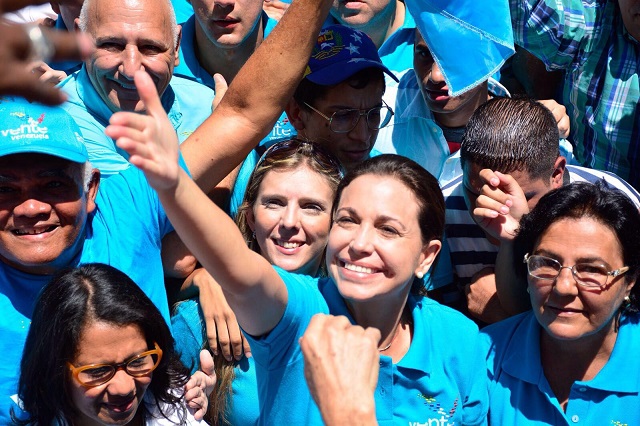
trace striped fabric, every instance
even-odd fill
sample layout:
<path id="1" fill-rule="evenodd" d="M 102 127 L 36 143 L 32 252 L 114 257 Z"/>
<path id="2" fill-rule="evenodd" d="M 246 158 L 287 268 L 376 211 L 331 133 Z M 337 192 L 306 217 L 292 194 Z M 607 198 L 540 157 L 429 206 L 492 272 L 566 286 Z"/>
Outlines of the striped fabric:
<path id="1" fill-rule="evenodd" d="M 445 229 L 445 237 L 447 241 L 454 275 L 458 278 L 458 283 L 464 285 L 470 283 L 472 277 L 479 271 L 488 266 L 494 266 L 498 247 L 493 245 L 485 238 L 483 230 L 474 222 L 467 209 L 463 194 L 462 175 L 442 188 L 446 206 Z M 603 178 L 609 187 L 621 190 L 640 208 L 640 194 L 632 187 L 613 173 L 600 171 L 577 166 L 567 166 L 565 173 L 565 182 L 589 182 L 594 183 Z M 442 282 L 433 284 L 434 289 L 449 283 Z M 441 271 L 433 276 L 452 276 Z"/>

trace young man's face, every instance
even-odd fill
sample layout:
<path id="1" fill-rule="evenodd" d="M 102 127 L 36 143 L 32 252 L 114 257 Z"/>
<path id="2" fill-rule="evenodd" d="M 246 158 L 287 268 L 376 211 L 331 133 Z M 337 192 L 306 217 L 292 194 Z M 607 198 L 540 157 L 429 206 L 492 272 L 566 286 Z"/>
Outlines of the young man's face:
<path id="1" fill-rule="evenodd" d="M 361 116 L 355 128 L 347 133 L 335 133 L 329 127 L 329 121 L 316 112 L 307 108 L 300 108 L 300 119 L 303 128 L 298 130 L 299 134 L 311 141 L 317 143 L 337 157 L 345 168 L 349 169 L 367 159 L 375 143 L 378 131 L 370 129 L 365 116 Z M 315 101 L 313 107 L 328 117 L 340 109 L 359 109 L 363 111 L 382 105 L 382 98 L 384 91 L 384 80 L 372 78 L 365 87 L 358 89 L 353 88 L 348 82 L 341 83 L 329 89 L 325 96 Z"/>
<path id="2" fill-rule="evenodd" d="M 357 1 L 339 0 L 334 0 L 330 14 L 341 24 L 352 28 L 364 30 L 379 23 L 381 25 L 389 20 L 395 12 L 395 8 L 396 0 L 361 0 Z"/>
<path id="3" fill-rule="evenodd" d="M 67 253 L 68 249 L 73 247 L 85 225 L 88 214 L 96 208 L 94 201 L 97 190 L 97 181 L 92 181 L 88 191 L 84 186 L 83 172 L 84 165 L 46 155 L 36 154 L 18 154 L 0 157 L 0 261 L 22 271 L 35 274 L 51 274 L 60 268 L 61 258 L 71 258 L 76 253 Z"/>
<path id="4" fill-rule="evenodd" d="M 262 11 L 262 0 L 227 0 L 223 1 L 215 0 L 191 0 L 193 6 L 196 18 L 200 27 L 210 42 L 219 48 L 228 49 L 232 49 L 237 47 L 243 43 L 259 23 Z"/>
<path id="5" fill-rule="evenodd" d="M 441 124 L 451 127 L 464 126 L 479 104 L 486 102 L 488 95 L 487 84 L 484 83 L 458 96 L 454 97 L 449 95 L 449 90 L 441 70 L 434 60 L 426 43 L 417 30 L 414 47 L 414 71 L 424 99 L 428 107 L 434 114 L 439 121 L 446 121 Z"/>

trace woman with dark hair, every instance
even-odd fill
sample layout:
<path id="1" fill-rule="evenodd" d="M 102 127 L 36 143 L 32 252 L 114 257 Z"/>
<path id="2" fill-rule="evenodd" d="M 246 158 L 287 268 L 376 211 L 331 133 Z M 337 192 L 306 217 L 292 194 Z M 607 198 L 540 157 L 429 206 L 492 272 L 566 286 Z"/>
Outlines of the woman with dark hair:
<path id="1" fill-rule="evenodd" d="M 260 158 L 249 180 L 244 200 L 239 209 L 236 222 L 249 248 L 262 256 L 272 264 L 288 271 L 313 276 L 322 275 L 322 261 L 331 223 L 331 213 L 334 196 L 343 173 L 337 159 L 317 145 L 297 138 L 273 144 Z M 223 334 L 240 333 L 234 318 L 217 283 L 204 269 L 197 269 L 189 279 L 190 284 L 199 289 L 199 297 L 214 301 L 201 306 L 195 298 L 177 304 L 172 315 L 172 328 L 183 363 L 197 367 L 199 350 L 208 346 L 207 334 L 218 337 L 221 347 L 223 339 L 232 340 Z M 237 356 L 235 361 L 223 356 L 224 348 L 214 347 L 217 385 L 210 399 L 207 421 L 213 424 L 255 424 L 259 415 L 259 407 L 255 403 L 258 393 L 253 359 Z M 224 317 L 225 312 L 229 316 L 223 321 L 204 321 L 208 319 Z M 218 323 L 227 324 L 228 331 Z"/>
<path id="2" fill-rule="evenodd" d="M 168 215 L 181 238 L 221 286 L 244 331 L 248 334 L 257 370 L 261 421 L 273 424 L 320 424 L 321 417 L 305 383 L 301 350 L 298 341 L 315 313 L 329 313 L 346 316 L 353 324 L 380 329 L 381 369 L 376 394 L 376 416 L 381 423 L 443 422 L 473 425 L 486 423 L 486 378 L 476 325 L 461 314 L 420 295 L 420 282 L 434 262 L 440 249 L 444 222 L 444 201 L 437 180 L 416 163 L 400 156 L 384 155 L 367 160 L 349 172 L 339 186 L 333 208 L 333 224 L 329 236 L 326 254 L 328 277 L 315 278 L 275 268 L 263 257 L 249 249 L 239 231 L 225 213 L 215 206 L 176 163 L 178 145 L 163 135 L 138 131 L 140 126 L 152 123 L 127 114 L 119 114 L 120 126 L 130 119 L 131 132 L 118 140 L 118 146 L 130 152 L 130 161 L 144 171 L 150 183 L 157 191 Z"/>
<path id="3" fill-rule="evenodd" d="M 111 266 L 100 264 L 88 264 L 75 269 L 70 269 L 59 273 L 43 291 L 36 304 L 22 359 L 18 394 L 29 419 L 17 423 L 39 425 L 154 425 L 167 424 L 188 425 L 205 424 L 194 419 L 186 408 L 182 389 L 190 377 L 174 350 L 174 342 L 167 324 L 156 307 L 129 277 Z"/>
<path id="4" fill-rule="evenodd" d="M 571 183 L 543 196 L 535 208 L 521 219 L 519 230 L 514 242 L 517 273 L 527 277 L 532 310 L 485 328 L 482 333 L 488 346 L 488 367 L 490 383 L 489 423 L 517 425 L 582 423 L 592 425 L 615 424 L 640 424 L 640 367 L 636 355 L 640 350 L 639 288 L 635 286 L 640 270 L 640 214 L 628 197 L 620 191 L 609 189 L 603 184 Z"/>

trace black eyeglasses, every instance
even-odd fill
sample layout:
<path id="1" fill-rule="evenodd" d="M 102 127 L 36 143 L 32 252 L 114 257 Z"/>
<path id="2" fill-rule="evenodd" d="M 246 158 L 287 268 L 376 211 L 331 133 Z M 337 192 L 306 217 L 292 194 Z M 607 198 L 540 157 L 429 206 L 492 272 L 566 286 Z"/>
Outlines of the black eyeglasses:
<path id="1" fill-rule="evenodd" d="M 68 362 L 68 366 L 74 378 L 82 385 L 88 387 L 95 387 L 106 383 L 112 379 L 118 370 L 124 369 L 126 373 L 133 377 L 143 377 L 155 370 L 161 361 L 163 352 L 156 342 L 153 349 L 139 354 L 121 363 L 113 364 L 93 364 L 77 367 Z"/>
<path id="2" fill-rule="evenodd" d="M 627 266 L 611 271 L 603 265 L 587 263 L 578 263 L 572 266 L 563 266 L 555 259 L 539 255 L 532 255 L 526 254 L 524 258 L 523 262 L 527 264 L 528 272 L 531 277 L 541 280 L 551 282 L 556 280 L 562 269 L 570 269 L 577 284 L 588 289 L 597 289 L 601 290 L 606 287 L 609 277 L 617 277 L 627 272 L 630 268 Z"/>
<path id="3" fill-rule="evenodd" d="M 341 179 L 345 176 L 341 165 L 337 159 L 331 154 L 315 143 L 295 138 L 275 143 L 268 148 L 261 156 L 256 165 L 254 170 L 256 170 L 268 159 L 270 159 L 277 154 L 286 157 L 296 152 L 305 148 L 309 148 L 309 157 L 318 163 L 322 169 L 334 172 Z"/>
<path id="4" fill-rule="evenodd" d="M 382 105 L 367 110 L 353 109 L 341 109 L 333 113 L 330 117 L 326 115 L 306 102 L 303 104 L 325 119 L 329 121 L 329 129 L 335 133 L 348 133 L 356 127 L 361 117 L 365 116 L 369 129 L 374 130 L 378 130 L 388 125 L 394 114 L 393 110 L 383 101 Z"/>

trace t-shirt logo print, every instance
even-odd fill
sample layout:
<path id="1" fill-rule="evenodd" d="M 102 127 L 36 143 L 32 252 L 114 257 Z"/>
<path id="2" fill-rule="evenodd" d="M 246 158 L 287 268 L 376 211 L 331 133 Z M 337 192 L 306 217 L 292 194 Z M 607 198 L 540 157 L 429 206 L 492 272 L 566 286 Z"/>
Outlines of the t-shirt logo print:
<path id="1" fill-rule="evenodd" d="M 429 410 L 439 417 L 436 417 L 427 419 L 423 422 L 411 422 L 409 426 L 452 426 L 456 423 L 448 421 L 454 416 L 457 409 L 459 401 L 459 397 L 454 400 L 451 408 L 447 410 L 439 403 L 435 397 L 426 395 L 419 393 L 418 397 L 423 399 L 425 404 Z"/>

